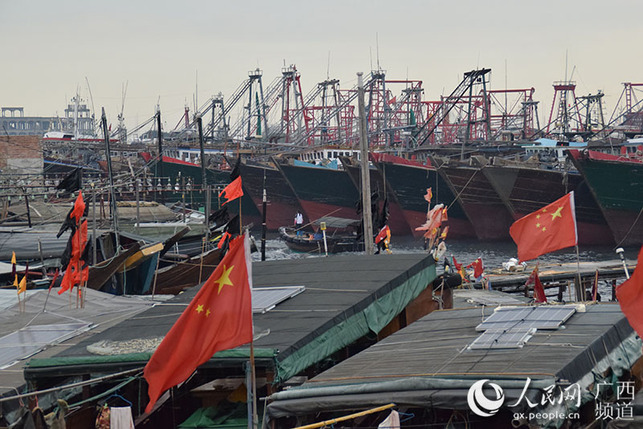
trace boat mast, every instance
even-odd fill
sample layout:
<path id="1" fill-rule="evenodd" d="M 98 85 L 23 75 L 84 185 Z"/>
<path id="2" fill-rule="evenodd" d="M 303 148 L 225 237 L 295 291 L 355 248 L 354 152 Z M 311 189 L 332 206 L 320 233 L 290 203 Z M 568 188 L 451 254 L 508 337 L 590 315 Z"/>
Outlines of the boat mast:
<path id="1" fill-rule="evenodd" d="M 113 175 L 111 159 L 111 152 L 109 138 L 109 132 L 107 127 L 107 123 L 105 111 L 103 106 L 102 111 L 102 119 L 101 119 L 104 137 L 109 180 L 110 199 L 112 212 L 113 225 L 115 237 L 116 250 L 120 250 L 118 221 L 116 197 L 113 180 Z"/>
<path id="2" fill-rule="evenodd" d="M 371 207 L 371 197 L 369 172 L 368 141 L 364 93 L 363 73 L 358 72 L 358 100 L 360 133 L 361 163 L 362 204 L 363 222 L 363 236 L 366 254 L 370 255 L 374 254 L 373 237 L 373 231 Z"/>
<path id="3" fill-rule="evenodd" d="M 157 175 L 160 180 L 162 185 L 163 173 L 163 153 L 162 140 L 161 117 L 160 106 L 158 106 L 157 115 L 156 114 L 157 122 L 158 149 L 159 156 L 158 154 Z M 161 186 L 160 194 L 159 196 L 162 204 L 165 202 L 164 197 L 163 186 Z"/>

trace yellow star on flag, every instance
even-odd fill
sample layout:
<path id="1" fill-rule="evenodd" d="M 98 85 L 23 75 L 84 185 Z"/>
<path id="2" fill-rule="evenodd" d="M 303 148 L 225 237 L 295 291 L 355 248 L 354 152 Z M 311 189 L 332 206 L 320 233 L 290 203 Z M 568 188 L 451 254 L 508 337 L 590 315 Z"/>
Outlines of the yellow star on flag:
<path id="1" fill-rule="evenodd" d="M 539 223 L 537 223 L 536 226 L 538 228 L 540 228 L 541 224 Z"/>
<path id="2" fill-rule="evenodd" d="M 225 265 L 224 264 L 224 269 L 222 274 L 221 275 L 218 280 L 214 281 L 219 284 L 218 294 L 220 294 L 221 290 L 222 290 L 223 286 L 228 285 L 233 285 L 233 284 L 230 280 L 229 276 L 234 266 L 232 266 L 229 268 Z"/>
<path id="3" fill-rule="evenodd" d="M 208 317 L 211 313 L 210 309 L 207 309 L 206 312 L 206 317 Z"/>
<path id="4" fill-rule="evenodd" d="M 562 218 L 561 212 L 562 212 L 563 207 L 561 206 L 562 207 L 558 207 L 556 211 L 551 215 L 552 217 L 552 221 L 557 217 Z"/>
<path id="5" fill-rule="evenodd" d="M 546 227 L 543 227 L 542 230 L 544 233 L 546 231 Z"/>
<path id="6" fill-rule="evenodd" d="M 202 304 L 199 304 L 196 309 L 197 313 L 201 313 L 205 310 L 204 309 Z"/>

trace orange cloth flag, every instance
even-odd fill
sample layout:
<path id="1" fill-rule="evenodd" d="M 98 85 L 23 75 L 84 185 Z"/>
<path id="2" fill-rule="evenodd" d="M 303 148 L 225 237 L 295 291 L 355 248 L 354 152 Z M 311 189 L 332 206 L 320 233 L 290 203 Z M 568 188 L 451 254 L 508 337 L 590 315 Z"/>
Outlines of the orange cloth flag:
<path id="1" fill-rule="evenodd" d="M 144 376 L 148 383 L 148 392 L 150 399 L 145 412 L 151 412 L 155 403 L 164 391 L 184 381 L 202 364 L 206 362 L 218 351 L 229 349 L 251 342 L 253 337 L 251 287 L 252 282 L 249 243 L 247 234 L 231 241 L 229 251 L 167 334 L 150 359 L 144 370 Z"/>
<path id="2" fill-rule="evenodd" d="M 82 217 L 85 210 L 86 206 L 83 199 L 82 191 L 79 191 L 79 193 L 75 202 L 72 210 L 69 215 L 69 217 L 75 219 L 77 224 L 80 222 L 81 217 Z"/>
<path id="3" fill-rule="evenodd" d="M 427 191 L 424 197 L 425 200 L 430 203 L 432 198 L 432 188 L 430 187 L 431 188 L 427 188 Z"/>
<path id="4" fill-rule="evenodd" d="M 27 283 L 27 275 L 25 274 L 19 284 L 18 288 L 17 293 L 20 294 L 26 291 Z"/>
<path id="5" fill-rule="evenodd" d="M 226 201 L 221 205 L 224 205 L 229 202 L 233 200 L 243 196 L 242 182 L 241 175 L 235 179 L 229 184 L 220 192 L 219 197 L 225 195 Z"/>
<path id="6" fill-rule="evenodd" d="M 637 332 L 640 337 L 643 336 L 643 265 L 643 246 L 639 252 L 637 266 L 632 276 L 616 288 L 616 296 L 623 312 L 632 328 Z"/>
<path id="7" fill-rule="evenodd" d="M 534 293 L 533 291 L 533 296 L 536 303 L 547 303 L 547 299 L 545 293 L 544 288 L 539 278 L 538 273 L 538 266 L 536 266 L 532 272 L 525 285 L 525 288 L 533 287 Z"/>
<path id="8" fill-rule="evenodd" d="M 17 287 L 17 289 L 19 285 L 18 281 L 18 278 L 16 270 L 16 265 L 17 261 L 16 259 L 15 252 L 12 252 L 11 265 L 12 263 L 12 276 L 14 279 L 13 285 Z"/>
<path id="9" fill-rule="evenodd" d="M 65 272 L 61 281 L 60 288 L 58 292 L 59 295 L 68 290 L 73 290 L 74 285 L 79 285 L 88 280 L 88 267 L 82 257 L 85 248 L 87 243 L 87 220 L 84 220 L 76 230 L 70 235 L 71 251 L 70 260 L 65 268 Z"/>
<path id="10" fill-rule="evenodd" d="M 552 203 L 514 222 L 510 228 L 510 234 L 518 248 L 518 257 L 521 262 L 533 259 L 543 254 L 568 247 L 577 245 L 577 233 L 573 191 Z"/>

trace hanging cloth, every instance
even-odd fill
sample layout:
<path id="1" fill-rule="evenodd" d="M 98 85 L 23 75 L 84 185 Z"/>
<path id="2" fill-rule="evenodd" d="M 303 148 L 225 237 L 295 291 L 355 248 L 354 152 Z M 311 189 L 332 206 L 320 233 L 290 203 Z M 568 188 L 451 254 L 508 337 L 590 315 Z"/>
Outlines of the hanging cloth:
<path id="1" fill-rule="evenodd" d="M 131 407 L 128 406 L 124 407 L 110 407 L 110 429 L 135 429 L 131 411 Z"/>
<path id="2" fill-rule="evenodd" d="M 392 410 L 389 416 L 378 425 L 378 429 L 400 429 L 400 420 L 398 411 Z"/>

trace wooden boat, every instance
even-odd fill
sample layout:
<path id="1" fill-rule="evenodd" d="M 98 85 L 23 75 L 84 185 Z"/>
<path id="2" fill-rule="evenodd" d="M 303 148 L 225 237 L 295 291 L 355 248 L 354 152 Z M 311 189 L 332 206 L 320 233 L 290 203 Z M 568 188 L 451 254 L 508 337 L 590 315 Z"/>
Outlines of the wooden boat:
<path id="1" fill-rule="evenodd" d="M 359 239 L 356 230 L 361 225 L 359 221 L 348 219 L 327 216 L 323 217 L 312 223 L 313 227 L 308 230 L 302 229 L 298 230 L 291 227 L 279 227 L 280 237 L 290 249 L 298 252 L 315 253 L 324 253 L 355 252 L 364 250 L 364 241 Z M 322 231 L 323 227 L 327 228 L 326 235 L 326 243 L 325 245 Z"/>
<path id="2" fill-rule="evenodd" d="M 140 250 L 141 243 L 135 243 L 129 248 L 115 256 L 111 259 L 103 261 L 95 265 L 90 266 L 87 284 L 87 287 L 96 290 L 100 290 L 114 274 L 121 270 L 126 261 Z"/>
<path id="3" fill-rule="evenodd" d="M 204 281 L 210 276 L 217 266 L 221 258 L 221 250 L 217 248 L 208 251 L 200 255 L 195 256 L 187 260 L 178 262 L 173 265 L 161 268 L 156 271 L 152 286 L 151 293 L 162 294 L 177 294 L 186 288 L 194 286 Z"/>

